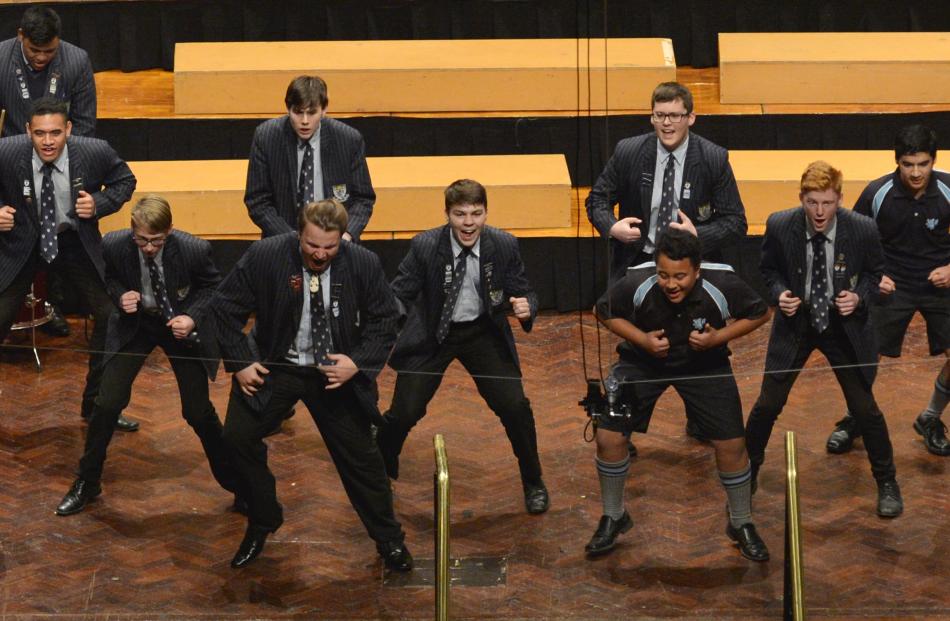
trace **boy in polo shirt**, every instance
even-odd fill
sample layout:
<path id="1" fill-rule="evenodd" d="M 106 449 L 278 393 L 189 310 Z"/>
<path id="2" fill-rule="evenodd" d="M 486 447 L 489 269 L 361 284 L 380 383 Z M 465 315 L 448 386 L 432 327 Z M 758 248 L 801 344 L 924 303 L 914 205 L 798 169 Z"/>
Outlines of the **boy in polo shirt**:
<path id="1" fill-rule="evenodd" d="M 751 521 L 751 469 L 746 450 L 740 397 L 729 361 L 728 342 L 763 325 L 771 315 L 767 304 L 725 264 L 701 263 L 701 241 L 686 230 L 669 229 L 659 238 L 655 261 L 633 267 L 601 297 L 595 308 L 596 317 L 611 331 L 624 339 L 617 348 L 620 358 L 610 372 L 622 385 L 622 399 L 631 405 L 632 416 L 601 418 L 596 427 L 597 454 L 595 460 L 600 481 L 604 514 L 585 551 L 591 556 L 606 553 L 615 546 L 616 536 L 632 528 L 632 521 L 624 506 L 624 488 L 630 461 L 625 442 L 631 431 L 645 432 L 659 396 L 671 385 L 684 401 L 687 416 L 711 442 L 715 452 L 720 479 L 727 494 L 729 519 L 726 532 L 747 559 L 758 561 L 769 560 L 768 550 Z"/>

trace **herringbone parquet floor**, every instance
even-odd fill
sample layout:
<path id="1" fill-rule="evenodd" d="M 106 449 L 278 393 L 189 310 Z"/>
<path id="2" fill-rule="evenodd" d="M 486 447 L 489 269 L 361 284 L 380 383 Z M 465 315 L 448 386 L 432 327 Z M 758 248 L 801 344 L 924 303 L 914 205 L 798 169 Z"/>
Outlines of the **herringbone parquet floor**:
<path id="1" fill-rule="evenodd" d="M 596 562 L 584 559 L 583 548 L 601 514 L 591 446 L 583 440 L 585 416 L 576 404 L 584 389 L 577 315 L 543 315 L 532 334 L 518 336 L 552 502 L 550 513 L 537 517 L 524 514 L 516 466 L 501 429 L 459 367 L 453 365 L 426 418 L 408 439 L 395 504 L 416 557 L 433 556 L 431 436 L 440 431 L 446 438 L 453 482 L 452 551 L 455 557 L 499 556 L 507 567 L 501 585 L 456 587 L 452 591 L 453 619 L 781 619 L 783 580 L 783 431 L 798 431 L 807 606 L 810 619 L 950 619 L 950 547 L 947 486 L 950 460 L 927 455 L 910 424 L 926 400 L 942 360 L 926 357 L 922 323 L 914 320 L 903 358 L 881 369 L 876 392 L 889 421 L 907 508 L 903 517 L 885 522 L 874 515 L 875 490 L 863 449 L 838 457 L 824 453 L 824 439 L 843 408 L 843 399 L 823 359 L 812 359 L 777 427 L 755 502 L 756 521 L 774 556 L 766 565 L 744 561 L 724 537 L 723 500 L 709 448 L 683 435 L 682 405 L 672 393 L 661 398 L 649 435 L 634 438 L 641 452 L 631 470 L 626 500 L 636 525 L 613 554 Z M 106 468 L 103 496 L 79 515 L 60 519 L 52 511 L 72 480 L 85 430 L 78 413 L 84 365 L 81 336 L 59 339 L 42 336 L 44 371 L 36 373 L 26 350 L 4 351 L 0 377 L 0 620 L 290 619 L 424 619 L 433 617 L 432 587 L 387 585 L 373 546 L 349 506 L 317 431 L 302 410 L 268 444 L 287 520 L 255 563 L 237 572 L 227 565 L 245 529 L 242 517 L 229 511 L 230 499 L 210 478 L 196 439 L 181 419 L 173 376 L 161 354 L 153 354 L 137 381 L 128 415 L 143 423 L 139 433 L 115 435 Z M 768 327 L 734 344 L 734 362 L 746 412 L 757 395 Z M 229 381 L 222 376 L 212 387 L 213 401 L 223 414 Z M 388 370 L 381 378 L 382 405 L 389 403 L 394 375 Z M 587 317 L 588 360 L 597 359 L 597 337 Z M 612 340 L 602 334 L 601 355 L 605 363 L 612 359 Z"/>

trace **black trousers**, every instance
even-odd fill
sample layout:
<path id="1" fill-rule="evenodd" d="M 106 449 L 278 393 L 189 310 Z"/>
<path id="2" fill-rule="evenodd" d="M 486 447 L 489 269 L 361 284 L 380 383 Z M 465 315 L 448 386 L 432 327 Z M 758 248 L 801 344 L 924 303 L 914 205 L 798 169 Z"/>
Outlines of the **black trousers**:
<path id="1" fill-rule="evenodd" d="M 402 543 L 405 535 L 395 517 L 391 490 L 379 450 L 372 438 L 370 420 L 360 406 L 350 383 L 334 390 L 325 390 L 326 379 L 315 367 L 272 366 L 267 379 L 273 391 L 263 412 L 254 412 L 242 396 L 237 381 L 233 382 L 224 429 L 224 438 L 232 453 L 232 460 L 239 474 L 238 493 L 248 501 L 250 523 L 274 531 L 283 523 L 283 513 L 276 495 L 275 479 L 267 464 L 267 447 L 263 440 L 265 434 L 275 427 L 297 401 L 303 400 L 322 436 L 350 501 L 372 539 L 379 544 L 391 542 Z"/>
<path id="2" fill-rule="evenodd" d="M 113 435 L 117 419 L 130 402 L 132 385 L 147 357 L 156 346 L 161 347 L 168 357 L 178 385 L 183 418 L 192 428 L 200 440 L 214 477 L 222 487 L 233 492 L 237 484 L 237 475 L 229 461 L 229 454 L 223 440 L 221 423 L 209 396 L 207 372 L 202 362 L 189 347 L 173 336 L 163 319 L 143 314 L 137 333 L 129 343 L 108 359 L 103 368 L 102 383 L 89 423 L 83 456 L 80 460 L 78 477 L 91 482 L 98 482 L 101 478 L 107 449 Z"/>
<path id="3" fill-rule="evenodd" d="M 492 327 L 488 317 L 477 320 L 452 324 L 448 335 L 431 360 L 418 370 L 398 373 L 391 407 L 386 415 L 387 423 L 379 430 L 379 444 L 386 455 L 398 456 L 411 429 L 425 416 L 428 405 L 441 383 L 444 371 L 456 358 L 472 376 L 479 393 L 502 423 L 519 464 L 521 478 L 524 483 L 538 483 L 542 475 L 538 452 L 535 423 L 529 401 L 524 394 L 520 372 L 505 342 Z"/>
<path id="4" fill-rule="evenodd" d="M 849 341 L 839 326 L 833 321 L 831 326 L 819 335 L 810 327 L 800 340 L 798 349 L 792 365 L 792 370 L 764 375 L 760 394 L 749 416 L 746 427 L 746 437 L 747 449 L 754 468 L 758 469 L 764 461 L 765 450 L 775 422 L 785 405 L 790 391 L 801 369 L 814 349 L 818 349 L 830 363 L 843 393 L 849 410 L 861 426 L 873 476 L 878 481 L 893 479 L 896 473 L 893 457 L 893 452 L 885 419 L 874 398 L 870 384 L 856 365 L 857 360 Z"/>
<path id="5" fill-rule="evenodd" d="M 47 270 L 74 284 L 83 304 L 94 315 L 94 325 L 89 342 L 90 353 L 85 387 L 82 399 L 82 414 L 87 415 L 92 411 L 101 381 L 103 355 L 108 319 L 114 306 L 96 269 L 75 231 L 65 231 L 58 235 L 58 255 L 51 264 L 47 264 L 39 257 L 37 248 L 33 251 L 30 258 L 8 287 L 0 295 L 0 342 L 6 337 L 38 270 Z"/>

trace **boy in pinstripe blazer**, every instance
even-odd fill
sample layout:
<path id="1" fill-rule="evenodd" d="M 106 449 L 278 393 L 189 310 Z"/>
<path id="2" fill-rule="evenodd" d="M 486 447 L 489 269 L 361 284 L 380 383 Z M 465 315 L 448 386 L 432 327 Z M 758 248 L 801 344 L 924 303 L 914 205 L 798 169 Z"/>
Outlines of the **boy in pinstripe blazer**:
<path id="1" fill-rule="evenodd" d="M 520 366 L 508 315 L 512 313 L 526 332 L 531 330 L 537 311 L 537 298 L 525 276 L 516 237 L 487 225 L 487 192 L 478 181 L 464 179 L 453 182 L 445 191 L 446 224 L 413 237 L 409 252 L 400 265 L 392 287 L 409 314 L 389 363 L 398 373 L 393 400 L 377 437 L 391 478 L 399 478 L 399 454 L 412 427 L 423 418 L 449 364 L 457 358 L 473 377 L 479 393 L 502 422 L 518 462 L 526 509 L 531 514 L 545 513 L 549 506 L 548 492 L 542 478 L 533 413 L 522 386 Z"/>
<path id="2" fill-rule="evenodd" d="M 101 361 L 109 317 L 114 307 L 104 285 L 104 266 L 98 220 L 119 210 L 134 192 L 136 180 L 128 166 L 104 140 L 72 136 L 66 103 L 50 97 L 36 101 L 29 125 L 29 134 L 0 139 L 0 287 L 0 338 L 5 337 L 38 269 L 59 273 L 75 284 L 81 300 L 96 318 L 90 341 L 89 371 L 83 396 L 82 413 L 87 419 L 93 407 L 101 379 Z"/>
<path id="3" fill-rule="evenodd" d="M 341 202 L 330 199 L 308 204 L 298 217 L 298 231 L 256 241 L 218 288 L 212 303 L 226 369 L 234 372 L 224 432 L 239 478 L 237 494 L 248 501 L 248 527 L 231 565 L 236 568 L 245 566 L 260 554 L 267 537 L 283 523 L 283 510 L 277 499 L 274 477 L 267 465 L 267 449 L 262 440 L 296 402 L 302 399 L 320 431 L 351 502 L 388 568 L 397 571 L 410 571 L 413 562 L 393 510 L 392 494 L 382 459 L 371 434 L 371 424 L 380 424 L 376 379 L 395 341 L 399 312 L 377 255 L 341 238 L 349 220 Z M 243 330 L 250 313 L 255 313 L 256 351 L 251 348 Z"/>
<path id="4" fill-rule="evenodd" d="M 333 198 L 343 204 L 347 211 L 349 222 L 342 238 L 350 242 L 358 240 L 372 213 L 375 197 L 365 159 L 365 145 L 360 132 L 339 121 L 325 116 L 329 101 L 326 83 L 317 76 L 299 76 L 289 84 L 285 97 L 287 115 L 264 122 L 256 129 L 251 147 L 244 200 L 250 217 L 262 230 L 262 238 L 294 231 L 297 223 L 297 214 L 310 202 Z"/>
<path id="5" fill-rule="evenodd" d="M 5 108 L 7 112 L 2 134 L 6 136 L 24 133 L 34 102 L 43 97 L 52 97 L 67 103 L 74 135 L 91 137 L 95 134 L 97 103 L 93 69 L 88 55 L 84 50 L 60 39 L 61 23 L 59 16 L 50 7 L 37 6 L 26 8 L 15 38 L 0 42 L 0 108 Z"/>
<path id="6" fill-rule="evenodd" d="M 611 370 L 613 381 L 604 383 L 629 409 L 629 415 L 609 413 L 594 419 L 597 450 L 595 461 L 600 483 L 604 513 L 586 549 L 588 556 L 603 555 L 615 547 L 617 536 L 631 528 L 633 523 L 624 505 L 624 493 L 630 462 L 625 438 L 634 431 L 646 432 L 658 399 L 671 385 L 683 399 L 686 415 L 709 438 L 714 448 L 719 478 L 727 495 L 728 521 L 726 533 L 747 559 L 766 562 L 770 553 L 752 523 L 751 494 L 752 472 L 745 445 L 741 403 L 729 359 L 728 342 L 761 327 L 771 315 L 765 302 L 725 264 L 701 262 L 701 242 L 689 231 L 670 229 L 659 236 L 656 248 L 656 260 L 630 268 L 625 278 L 611 286 L 594 307 L 597 318 L 614 333 L 624 339 L 617 348 L 620 359 Z"/>
<path id="7" fill-rule="evenodd" d="M 222 425 L 209 398 L 208 379 L 214 379 L 219 361 L 213 325 L 208 307 L 213 292 L 221 277 L 212 259 L 210 243 L 184 232 L 172 229 L 172 214 L 168 202 L 162 197 L 150 195 L 139 200 L 131 211 L 131 230 L 110 232 L 103 240 L 107 287 L 118 308 L 110 318 L 102 383 L 91 417 L 77 478 L 55 512 L 62 516 L 78 513 L 101 492 L 100 483 L 108 446 L 118 417 L 130 401 L 132 386 L 148 355 L 158 346 L 167 355 L 178 385 L 183 416 L 200 440 L 213 474 L 221 486 L 233 492 L 235 487 L 234 475 L 222 437 Z"/>
<path id="8" fill-rule="evenodd" d="M 700 238 L 706 259 L 715 259 L 722 248 L 741 239 L 746 234 L 747 224 L 744 209 L 726 150 L 689 130 L 696 120 L 692 95 L 688 88 L 676 82 L 658 84 L 651 97 L 651 120 L 654 132 L 621 140 L 591 190 L 586 202 L 588 217 L 603 238 L 609 240 L 611 279 L 623 278 L 626 267 L 652 260 L 657 236 L 657 224 L 690 230 Z M 614 206 L 619 203 L 619 216 L 614 216 Z"/>
<path id="9" fill-rule="evenodd" d="M 769 215 L 762 246 L 761 269 L 771 302 L 781 310 L 774 316 L 760 394 L 746 422 L 746 440 L 755 478 L 765 458 L 765 451 L 775 422 L 782 411 L 799 372 L 815 348 L 825 356 L 832 367 L 849 408 L 863 430 L 868 457 L 878 489 L 877 514 L 890 519 L 903 513 L 903 505 L 886 421 L 873 396 L 872 386 L 877 367 L 877 339 L 867 311 L 879 292 L 884 265 L 880 239 L 873 219 L 841 208 L 842 173 L 824 161 L 810 163 L 802 175 L 800 189 L 801 206 Z"/>

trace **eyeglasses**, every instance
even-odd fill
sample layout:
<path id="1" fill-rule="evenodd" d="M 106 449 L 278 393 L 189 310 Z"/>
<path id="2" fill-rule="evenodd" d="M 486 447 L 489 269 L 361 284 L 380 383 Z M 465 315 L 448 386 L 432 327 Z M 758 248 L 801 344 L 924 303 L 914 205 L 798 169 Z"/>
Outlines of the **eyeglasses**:
<path id="1" fill-rule="evenodd" d="M 671 123 L 675 124 L 680 122 L 684 119 L 689 116 L 689 113 L 671 113 L 653 112 L 651 116 L 652 120 L 658 124 L 662 124 L 668 119 Z"/>
<path id="2" fill-rule="evenodd" d="M 154 248 L 159 248 L 163 246 L 166 240 L 166 236 L 162 236 L 151 238 L 147 238 L 134 235 L 131 237 L 136 245 L 143 248 L 151 244 Z"/>

